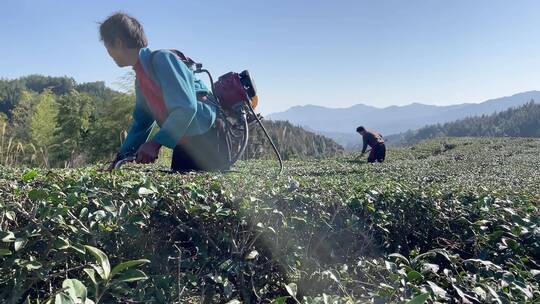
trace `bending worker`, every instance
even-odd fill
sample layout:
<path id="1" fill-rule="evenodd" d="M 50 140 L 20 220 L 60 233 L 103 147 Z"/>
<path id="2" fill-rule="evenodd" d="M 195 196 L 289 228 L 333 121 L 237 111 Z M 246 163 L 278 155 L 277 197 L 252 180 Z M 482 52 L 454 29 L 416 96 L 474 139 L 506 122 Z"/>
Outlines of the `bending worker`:
<path id="1" fill-rule="evenodd" d="M 375 161 L 382 162 L 385 160 L 385 156 L 386 152 L 385 144 L 382 135 L 372 130 L 366 130 L 363 126 L 359 126 L 356 130 L 358 133 L 362 135 L 363 139 L 363 143 L 362 156 L 365 153 L 368 145 L 371 147 L 370 153 L 367 161 L 370 163 L 374 163 Z"/>
<path id="2" fill-rule="evenodd" d="M 226 155 L 225 131 L 217 116 L 217 107 L 198 98 L 200 93 L 210 96 L 210 92 L 204 85 L 174 52 L 166 50 L 151 51 L 147 46 L 148 42 L 142 26 L 136 19 L 124 13 L 115 13 L 100 24 L 100 37 L 109 54 L 119 67 L 132 67 L 136 76 L 136 100 L 132 123 L 126 139 L 122 145 L 116 159 L 120 159 L 123 155 L 136 153 L 136 163 L 153 163 L 157 158 L 162 145 L 173 149 L 171 169 L 175 171 L 212 171 L 227 168 Z M 149 138 L 155 122 L 161 128 L 153 137 Z"/>

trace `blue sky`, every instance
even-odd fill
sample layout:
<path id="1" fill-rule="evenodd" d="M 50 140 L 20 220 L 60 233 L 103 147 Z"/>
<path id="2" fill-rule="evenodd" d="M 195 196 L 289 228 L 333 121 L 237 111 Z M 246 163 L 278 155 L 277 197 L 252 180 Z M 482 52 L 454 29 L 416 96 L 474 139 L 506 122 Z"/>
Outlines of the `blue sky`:
<path id="1" fill-rule="evenodd" d="M 35 73 L 58 76 L 69 75 L 79 82 L 102 80 L 114 88 L 115 82 L 130 70 L 117 68 L 98 39 L 98 24 L 114 11 L 121 10 L 130 13 L 143 23 L 152 49 L 177 48 L 204 64 L 216 76 L 231 71 L 250 70 L 256 79 L 263 114 L 280 111 L 295 105 L 312 104 L 334 107 L 344 107 L 359 103 L 382 107 L 420 102 L 439 105 L 479 101 L 540 88 L 540 1 L 459 0 L 447 1 L 426 0 L 320 1 L 297 0 L 267 1 L 187 1 L 97 0 L 89 1 L 45 0 L 3 0 L 0 12 L 1 43 L 0 52 L 0 77 L 12 78 Z"/>

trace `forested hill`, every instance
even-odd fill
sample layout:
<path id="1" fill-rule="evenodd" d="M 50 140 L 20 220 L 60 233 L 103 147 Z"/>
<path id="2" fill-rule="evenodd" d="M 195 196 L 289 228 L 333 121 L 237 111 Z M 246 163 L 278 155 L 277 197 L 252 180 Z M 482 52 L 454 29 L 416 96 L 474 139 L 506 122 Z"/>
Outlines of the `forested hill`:
<path id="1" fill-rule="evenodd" d="M 133 95 L 115 91 L 105 86 L 104 82 L 95 82 L 78 84 L 74 79 L 67 77 L 53 77 L 37 75 L 32 75 L 13 80 L 0 79 L 0 165 L 13 165 L 24 164 L 34 166 L 56 167 L 61 166 L 78 166 L 111 159 L 120 144 L 121 137 L 130 126 L 134 100 Z M 269 130 L 282 152 L 284 157 L 333 155 L 340 151 L 341 147 L 331 140 L 308 132 L 286 123 L 267 123 Z M 265 139 L 261 138 L 262 132 L 259 128 L 254 128 L 248 152 L 248 157 L 262 157 L 268 155 L 270 147 Z"/>
<path id="2" fill-rule="evenodd" d="M 390 144 L 414 144 L 426 139 L 438 137 L 540 137 L 540 105 L 531 100 L 531 101 L 521 106 L 490 115 L 485 115 L 466 118 L 443 124 L 437 124 L 431 125 L 415 130 L 411 130 L 400 134 L 389 136 L 387 139 Z"/>
<path id="3" fill-rule="evenodd" d="M 53 77 L 37 75 L 31 75 L 13 80 L 0 79 L 0 161 L 0 165 L 14 165 L 23 164 L 33 166 L 55 167 L 62 166 L 77 166 L 111 158 L 118 148 L 120 141 L 120 134 L 129 127 L 134 101 L 133 96 L 108 89 L 103 82 L 97 82 L 78 84 L 74 79 L 67 77 Z"/>
<path id="4" fill-rule="evenodd" d="M 271 137 L 284 159 L 304 157 L 320 157 L 335 156 L 344 152 L 344 148 L 331 139 L 327 137 L 310 132 L 298 126 L 293 125 L 287 121 L 263 121 L 263 122 Z M 253 124 L 250 130 L 250 144 L 247 149 L 245 155 L 248 158 L 261 158 L 271 155 L 273 151 L 271 146 L 263 131 L 257 124 Z"/>

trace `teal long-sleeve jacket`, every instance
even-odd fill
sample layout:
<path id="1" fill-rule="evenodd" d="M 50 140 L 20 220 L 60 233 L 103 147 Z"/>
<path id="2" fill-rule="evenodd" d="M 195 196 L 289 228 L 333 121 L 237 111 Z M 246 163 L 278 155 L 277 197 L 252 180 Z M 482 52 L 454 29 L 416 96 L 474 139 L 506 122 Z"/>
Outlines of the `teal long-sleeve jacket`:
<path id="1" fill-rule="evenodd" d="M 153 139 L 162 145 L 173 149 L 182 137 L 202 134 L 208 131 L 214 123 L 216 116 L 216 107 L 196 100 L 196 93 L 201 91 L 210 92 L 203 82 L 197 79 L 192 71 L 173 53 L 167 50 L 160 50 L 150 57 L 152 51 L 147 48 L 142 48 L 139 53 L 139 59 L 146 73 L 161 89 L 167 112 L 167 118 L 159 125 L 160 129 L 155 135 Z M 133 114 L 133 121 L 126 138 L 120 149 L 120 154 L 135 153 L 140 146 L 148 140 L 151 131 L 156 121 L 152 114 L 136 80 L 136 102 Z"/>

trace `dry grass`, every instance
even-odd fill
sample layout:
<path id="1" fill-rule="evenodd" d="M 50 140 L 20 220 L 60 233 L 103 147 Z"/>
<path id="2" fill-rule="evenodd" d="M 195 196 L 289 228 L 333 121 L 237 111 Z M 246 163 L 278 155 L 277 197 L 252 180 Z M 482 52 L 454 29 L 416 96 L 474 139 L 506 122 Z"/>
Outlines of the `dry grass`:
<path id="1" fill-rule="evenodd" d="M 44 167 L 49 167 L 49 159 L 47 149 L 42 147 L 37 148 L 33 143 L 25 144 L 17 140 L 12 136 L 10 137 L 7 131 L 7 122 L 2 127 L 0 143 L 0 165 L 10 167 L 25 165 L 28 165 Z"/>

